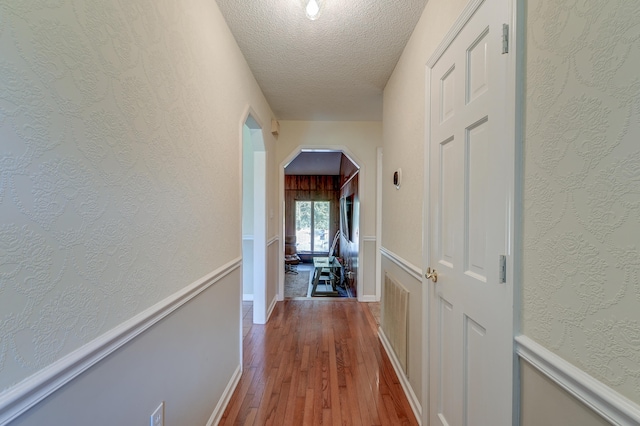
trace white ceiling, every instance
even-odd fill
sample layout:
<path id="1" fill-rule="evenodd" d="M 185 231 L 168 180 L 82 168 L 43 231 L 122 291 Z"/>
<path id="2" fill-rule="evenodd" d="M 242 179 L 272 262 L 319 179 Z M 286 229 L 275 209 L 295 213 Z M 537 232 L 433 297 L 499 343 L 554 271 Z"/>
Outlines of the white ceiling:
<path id="1" fill-rule="evenodd" d="M 281 120 L 375 121 L 382 120 L 382 92 L 423 10 L 427 0 L 322 0 L 318 20 L 312 21 L 305 16 L 305 0 L 216 0 L 249 65 L 277 118 Z"/>

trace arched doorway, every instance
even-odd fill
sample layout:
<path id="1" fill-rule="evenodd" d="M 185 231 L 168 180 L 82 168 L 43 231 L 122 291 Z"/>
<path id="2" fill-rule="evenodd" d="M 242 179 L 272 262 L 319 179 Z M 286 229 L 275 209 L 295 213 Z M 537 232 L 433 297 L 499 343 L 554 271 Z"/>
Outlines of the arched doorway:
<path id="1" fill-rule="evenodd" d="M 343 259 L 344 276 L 349 295 L 362 298 L 362 277 L 360 245 L 361 239 L 359 230 L 360 216 L 359 201 L 361 164 L 347 148 L 341 146 L 328 148 L 298 147 L 280 164 L 280 204 L 283 213 L 282 222 L 282 241 L 301 231 L 295 223 L 295 204 L 304 204 L 308 210 L 319 204 L 326 204 L 327 199 L 331 198 L 331 223 L 317 229 L 312 225 L 309 233 L 296 236 L 303 261 L 311 262 L 313 257 L 326 256 L 326 251 L 337 230 L 340 237 L 340 255 Z M 279 283 L 278 297 L 281 301 L 285 296 L 284 250 L 281 250 L 281 271 Z M 292 183 L 298 180 L 303 183 L 298 188 L 292 187 Z M 337 185 L 331 185 L 332 180 L 331 176 Z M 332 160 L 335 164 L 326 164 Z M 312 179 L 305 180 L 305 176 Z M 285 192 L 285 180 L 287 187 Z"/>

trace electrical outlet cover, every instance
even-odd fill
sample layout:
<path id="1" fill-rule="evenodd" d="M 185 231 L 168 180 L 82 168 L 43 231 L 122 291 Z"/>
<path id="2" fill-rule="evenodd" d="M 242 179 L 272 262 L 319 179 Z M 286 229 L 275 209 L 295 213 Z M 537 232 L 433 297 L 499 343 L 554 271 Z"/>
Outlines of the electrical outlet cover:
<path id="1" fill-rule="evenodd" d="M 164 400 L 156 409 L 153 413 L 150 418 L 150 426 L 164 426 Z"/>

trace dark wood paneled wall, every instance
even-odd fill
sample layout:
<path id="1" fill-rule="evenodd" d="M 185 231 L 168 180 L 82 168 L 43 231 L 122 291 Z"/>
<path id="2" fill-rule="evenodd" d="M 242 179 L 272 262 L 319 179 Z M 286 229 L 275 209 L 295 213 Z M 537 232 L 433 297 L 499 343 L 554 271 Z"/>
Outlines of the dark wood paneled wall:
<path id="1" fill-rule="evenodd" d="M 340 185 L 341 187 L 354 175 L 360 171 L 357 166 L 343 154 L 341 158 L 340 173 Z M 357 192 L 357 187 L 356 190 Z"/>
<path id="2" fill-rule="evenodd" d="M 344 232 L 341 233 L 340 248 L 340 254 L 343 259 L 343 264 L 346 281 L 350 288 L 351 293 L 354 297 L 357 296 L 357 275 L 358 269 L 359 239 L 359 208 L 360 210 L 358 185 L 359 177 L 358 170 L 348 169 L 341 175 L 343 183 L 351 176 L 355 176 L 342 187 L 340 193 L 340 198 L 353 196 L 352 213 L 352 222 L 350 232 L 351 240 L 347 239 Z M 345 179 L 349 172 L 351 172 L 350 176 Z M 352 165 L 350 161 L 345 162 Z"/>
<path id="3" fill-rule="evenodd" d="M 340 176 L 328 176 L 285 175 L 285 235 L 295 235 L 295 200 L 310 201 L 331 201 L 330 232 L 331 240 L 339 228 L 339 208 L 340 186 Z"/>

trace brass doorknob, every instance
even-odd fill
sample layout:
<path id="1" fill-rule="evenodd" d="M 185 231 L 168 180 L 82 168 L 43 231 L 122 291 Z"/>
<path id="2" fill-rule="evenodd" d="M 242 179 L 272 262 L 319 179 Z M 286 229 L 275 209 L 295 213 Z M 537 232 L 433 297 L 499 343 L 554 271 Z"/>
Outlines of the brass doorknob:
<path id="1" fill-rule="evenodd" d="M 433 270 L 429 267 L 428 269 L 427 267 L 427 272 L 425 275 L 425 276 L 427 279 L 431 279 L 434 283 L 437 283 L 438 275 L 437 276 L 437 272 L 434 268 Z"/>

